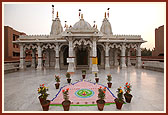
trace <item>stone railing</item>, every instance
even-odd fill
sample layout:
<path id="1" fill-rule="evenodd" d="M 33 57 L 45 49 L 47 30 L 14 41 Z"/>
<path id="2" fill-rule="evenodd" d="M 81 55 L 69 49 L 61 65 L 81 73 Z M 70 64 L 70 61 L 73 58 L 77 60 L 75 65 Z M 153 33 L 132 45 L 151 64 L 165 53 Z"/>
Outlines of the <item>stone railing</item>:
<path id="1" fill-rule="evenodd" d="M 143 61 L 142 64 L 142 68 L 156 71 L 164 72 L 164 62 L 154 61 Z"/>
<path id="2" fill-rule="evenodd" d="M 6 74 L 7 73 L 14 72 L 19 70 L 19 62 L 15 63 L 5 63 L 4 66 L 4 73 Z M 31 62 L 29 61 L 24 62 L 26 63 L 26 67 L 30 67 L 31 66 Z"/>
<path id="3" fill-rule="evenodd" d="M 4 66 L 4 73 L 14 72 L 18 70 L 19 70 L 19 63 L 5 63 Z"/>

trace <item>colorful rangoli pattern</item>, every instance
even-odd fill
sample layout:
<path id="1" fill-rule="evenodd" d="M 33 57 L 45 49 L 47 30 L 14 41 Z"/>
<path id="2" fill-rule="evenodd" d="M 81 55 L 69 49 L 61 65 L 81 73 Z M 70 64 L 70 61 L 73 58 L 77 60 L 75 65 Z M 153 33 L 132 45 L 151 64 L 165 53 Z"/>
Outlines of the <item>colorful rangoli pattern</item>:
<path id="1" fill-rule="evenodd" d="M 77 105 L 75 106 L 79 105 L 80 106 L 84 105 L 88 106 L 90 105 L 94 105 L 96 104 L 96 100 L 98 100 L 98 96 L 97 98 L 98 92 L 98 88 L 101 87 L 105 87 L 107 86 L 103 86 L 103 85 L 90 82 L 81 80 L 82 81 L 77 82 L 73 84 L 67 85 L 63 87 L 61 87 L 59 91 L 56 95 L 51 101 L 51 106 L 57 106 L 61 105 L 62 101 L 64 100 L 63 97 L 62 90 L 69 88 L 69 100 L 71 101 L 71 105 Z M 111 104 L 115 103 L 114 100 L 116 98 L 112 92 L 107 88 L 105 101 L 106 101 L 107 104 Z"/>

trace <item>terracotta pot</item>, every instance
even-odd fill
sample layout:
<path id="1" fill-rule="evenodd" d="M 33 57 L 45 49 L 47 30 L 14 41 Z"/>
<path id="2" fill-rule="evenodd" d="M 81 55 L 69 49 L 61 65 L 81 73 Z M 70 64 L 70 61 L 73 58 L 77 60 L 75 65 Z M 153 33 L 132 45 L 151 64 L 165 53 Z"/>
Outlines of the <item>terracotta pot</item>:
<path id="1" fill-rule="evenodd" d="M 123 104 L 123 102 L 119 102 L 118 99 L 116 99 L 114 100 L 116 104 L 116 108 L 119 109 L 121 109 Z"/>
<path id="2" fill-rule="evenodd" d="M 39 98 L 40 103 L 41 105 L 44 100 L 45 102 L 45 99 L 44 99 L 39 96 L 38 98 Z"/>
<path id="3" fill-rule="evenodd" d="M 87 75 L 82 75 L 83 79 L 85 79 L 85 76 Z"/>
<path id="4" fill-rule="evenodd" d="M 47 101 L 43 101 L 42 104 L 43 111 L 48 111 L 49 110 L 50 100 L 45 100 Z"/>
<path id="5" fill-rule="evenodd" d="M 113 83 L 106 83 L 108 84 L 108 88 L 111 88 L 112 84 Z"/>
<path id="6" fill-rule="evenodd" d="M 70 106 L 71 102 L 68 100 L 69 101 L 64 101 L 63 100 L 62 105 L 64 109 L 64 111 L 69 111 Z"/>
<path id="7" fill-rule="evenodd" d="M 99 82 L 99 78 L 95 78 L 97 84 Z"/>
<path id="8" fill-rule="evenodd" d="M 58 83 L 55 84 L 56 89 L 59 89 L 60 84 Z"/>
<path id="9" fill-rule="evenodd" d="M 67 82 L 70 83 L 71 83 L 71 79 L 67 79 Z"/>
<path id="10" fill-rule="evenodd" d="M 124 94 L 125 99 L 127 103 L 130 103 L 133 96 L 130 94 L 128 95 Z"/>
<path id="11" fill-rule="evenodd" d="M 105 101 L 103 100 L 98 100 L 96 101 L 97 103 L 98 110 L 103 111 L 105 103 Z"/>

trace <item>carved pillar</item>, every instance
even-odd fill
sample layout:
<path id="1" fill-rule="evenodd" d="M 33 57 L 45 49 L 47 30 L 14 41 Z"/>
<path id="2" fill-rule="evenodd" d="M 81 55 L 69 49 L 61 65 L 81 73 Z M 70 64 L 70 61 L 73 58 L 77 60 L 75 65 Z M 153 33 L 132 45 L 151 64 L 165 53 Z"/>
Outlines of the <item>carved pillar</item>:
<path id="1" fill-rule="evenodd" d="M 24 48 L 24 44 L 19 44 L 20 46 L 20 66 L 19 64 L 20 69 L 25 69 L 26 67 L 26 66 L 25 63 L 26 65 L 25 60 L 25 55 Z"/>
<path id="2" fill-rule="evenodd" d="M 73 52 L 74 62 L 74 70 L 76 70 L 76 50 L 74 48 Z"/>
<path id="3" fill-rule="evenodd" d="M 137 46 L 136 55 L 136 67 L 139 68 L 141 67 L 141 52 L 140 45 L 142 44 L 138 44 Z"/>
<path id="4" fill-rule="evenodd" d="M 57 43 L 55 43 L 56 47 L 55 45 L 55 69 L 56 69 L 60 70 L 59 57 L 59 44 Z"/>
<path id="5" fill-rule="evenodd" d="M 42 51 L 41 44 L 40 43 L 36 44 L 38 45 L 38 64 L 37 69 L 40 70 L 42 69 Z"/>
<path id="6" fill-rule="evenodd" d="M 73 60 L 74 59 L 73 54 L 74 53 L 73 50 L 73 41 L 71 36 L 69 39 L 69 57 L 67 57 Z M 72 61 L 73 62 L 69 62 L 68 69 L 68 71 L 66 72 L 74 73 L 74 62 Z"/>
<path id="7" fill-rule="evenodd" d="M 125 44 L 122 44 L 121 49 L 121 55 L 120 62 L 121 60 L 120 66 L 121 68 L 125 68 L 126 67 L 125 60 L 125 51 L 126 49 Z"/>
<path id="8" fill-rule="evenodd" d="M 114 66 L 118 66 L 119 65 L 118 58 L 117 60 L 118 56 L 118 52 L 116 48 L 115 47 L 114 56 Z"/>
<path id="9" fill-rule="evenodd" d="M 36 61 L 35 56 L 35 52 L 36 51 L 32 50 L 32 58 L 31 67 L 34 68 L 35 68 L 35 63 Z"/>
<path id="10" fill-rule="evenodd" d="M 130 49 L 128 49 L 127 56 L 127 66 L 131 66 L 130 55 Z"/>
<path id="11" fill-rule="evenodd" d="M 90 52 L 90 57 L 89 55 L 90 60 L 89 69 L 92 70 L 92 49 L 90 49 L 89 54 Z"/>
<path id="12" fill-rule="evenodd" d="M 110 69 L 109 60 L 109 50 L 110 48 L 108 46 L 109 43 L 106 43 L 105 56 L 105 69 Z"/>
<path id="13" fill-rule="evenodd" d="M 103 68 L 104 64 L 104 50 L 102 50 L 101 53 L 101 64 L 100 64 Z"/>
<path id="14" fill-rule="evenodd" d="M 93 38 L 93 42 L 92 51 L 92 58 L 97 58 L 97 51 L 96 38 Z M 98 72 L 98 69 L 97 64 L 92 64 L 92 73 L 97 72 Z"/>

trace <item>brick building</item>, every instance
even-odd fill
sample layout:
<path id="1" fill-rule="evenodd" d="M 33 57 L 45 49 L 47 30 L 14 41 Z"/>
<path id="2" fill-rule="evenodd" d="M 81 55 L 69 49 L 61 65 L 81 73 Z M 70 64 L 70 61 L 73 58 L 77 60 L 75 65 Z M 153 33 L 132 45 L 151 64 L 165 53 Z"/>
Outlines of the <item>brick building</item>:
<path id="1" fill-rule="evenodd" d="M 12 41 L 16 41 L 19 37 L 19 35 L 26 35 L 25 33 L 21 32 L 19 32 L 8 26 L 4 26 L 4 60 L 6 61 L 19 60 L 20 56 L 20 52 L 19 45 L 17 44 L 13 44 Z"/>
<path id="2" fill-rule="evenodd" d="M 164 25 L 161 26 L 155 29 L 155 47 L 152 53 L 152 56 L 164 56 Z"/>

